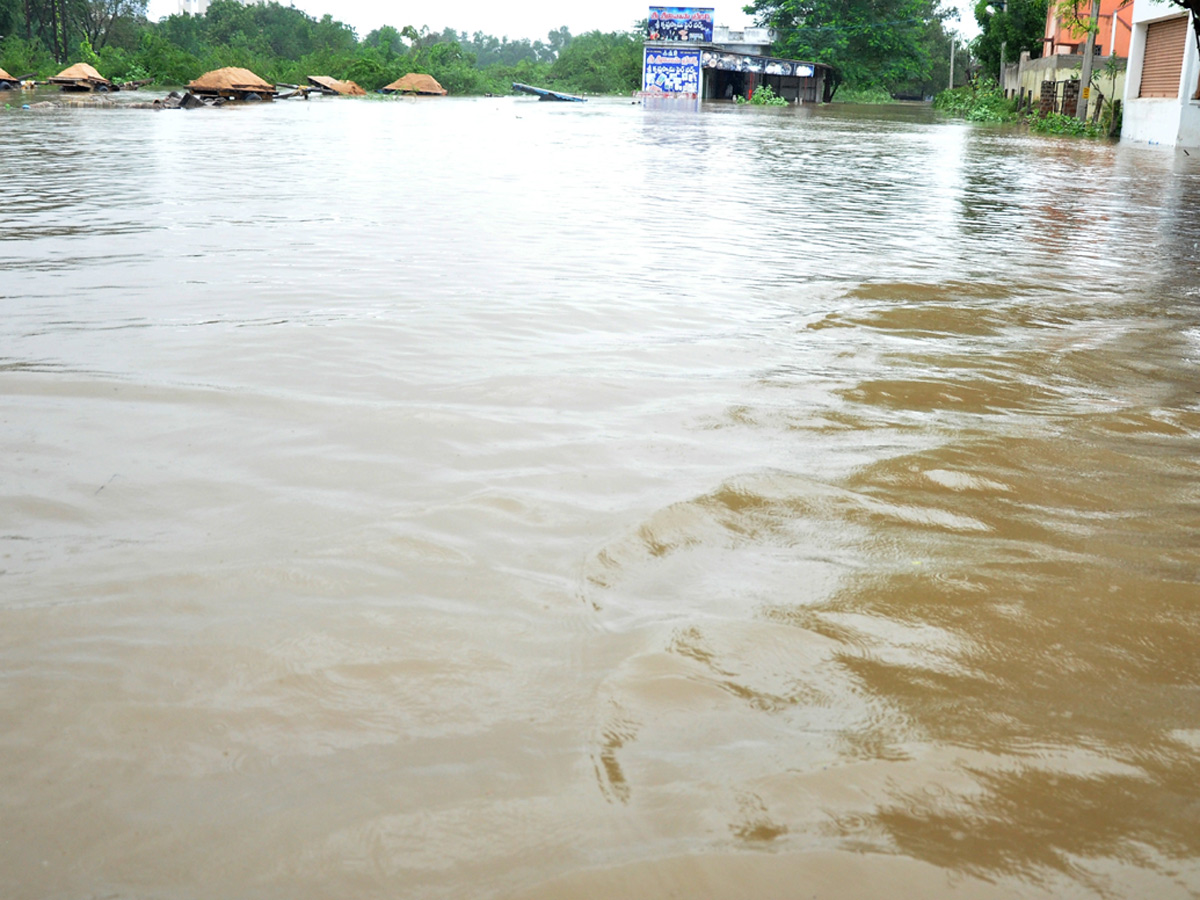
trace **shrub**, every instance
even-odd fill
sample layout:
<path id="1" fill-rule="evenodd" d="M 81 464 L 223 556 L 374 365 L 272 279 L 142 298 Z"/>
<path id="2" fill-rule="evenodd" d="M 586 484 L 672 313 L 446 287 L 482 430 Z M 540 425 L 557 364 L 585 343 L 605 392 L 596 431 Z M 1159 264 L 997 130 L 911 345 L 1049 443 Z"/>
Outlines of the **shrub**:
<path id="1" fill-rule="evenodd" d="M 834 99 L 837 102 L 868 104 L 884 104 L 892 102 L 892 98 L 888 91 L 880 87 L 857 88 L 842 86 L 837 90 Z"/>
<path id="2" fill-rule="evenodd" d="M 0 40 L 0 65 L 16 78 L 31 73 L 45 78 L 56 73 L 64 67 L 55 63 L 52 56 L 36 37 L 31 41 L 26 41 L 15 35 L 10 35 Z"/>
<path id="3" fill-rule="evenodd" d="M 749 101 L 751 105 L 774 106 L 786 106 L 787 102 L 783 97 L 776 95 L 769 84 L 764 84 L 757 87 L 753 92 Z"/>
<path id="4" fill-rule="evenodd" d="M 1036 116 L 1030 119 L 1030 130 L 1036 133 L 1043 134 L 1063 135 L 1098 138 L 1104 133 L 1100 125 L 1082 122 L 1074 117 L 1052 112 L 1041 116 Z"/>
<path id="5" fill-rule="evenodd" d="M 1016 101 L 1006 99 L 995 81 L 977 81 L 958 88 L 941 92 L 935 98 L 933 106 L 941 111 L 976 122 L 1009 122 L 1017 120 Z"/>

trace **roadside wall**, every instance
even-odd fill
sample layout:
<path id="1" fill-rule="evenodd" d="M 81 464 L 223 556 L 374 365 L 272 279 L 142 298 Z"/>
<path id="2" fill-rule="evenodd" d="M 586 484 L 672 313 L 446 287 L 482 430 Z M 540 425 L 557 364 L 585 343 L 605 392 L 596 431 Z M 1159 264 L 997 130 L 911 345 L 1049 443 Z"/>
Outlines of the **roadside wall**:
<path id="1" fill-rule="evenodd" d="M 1048 81 L 1058 83 L 1058 95 L 1061 101 L 1063 93 L 1062 83 L 1079 79 L 1083 57 L 1077 54 L 1058 54 L 1038 59 L 1030 59 L 1023 53 L 1013 95 L 1018 96 L 1023 91 L 1037 99 L 1042 95 L 1042 83 Z M 1088 107 L 1094 108 L 1097 97 L 1102 95 L 1106 104 L 1124 96 L 1126 79 L 1126 60 L 1118 57 L 1114 60 L 1112 56 L 1093 56 L 1092 94 Z M 1106 71 L 1111 59 L 1116 70 L 1115 76 Z"/>

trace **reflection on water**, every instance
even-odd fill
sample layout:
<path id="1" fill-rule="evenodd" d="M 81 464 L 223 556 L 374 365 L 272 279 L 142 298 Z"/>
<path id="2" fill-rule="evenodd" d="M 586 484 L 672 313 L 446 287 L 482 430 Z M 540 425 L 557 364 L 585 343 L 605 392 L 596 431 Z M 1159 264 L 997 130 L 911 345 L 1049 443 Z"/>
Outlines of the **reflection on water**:
<path id="1" fill-rule="evenodd" d="M 602 100 L 574 109 L 509 100 L 316 102 L 193 114 L 78 110 L 0 113 L 0 673 L 0 892 L 7 896 L 791 897 L 799 884 L 819 896 L 1194 896 L 1200 889 L 1200 381 L 1200 165 L 1189 158 L 963 126 L 918 107 L 673 110 Z"/>

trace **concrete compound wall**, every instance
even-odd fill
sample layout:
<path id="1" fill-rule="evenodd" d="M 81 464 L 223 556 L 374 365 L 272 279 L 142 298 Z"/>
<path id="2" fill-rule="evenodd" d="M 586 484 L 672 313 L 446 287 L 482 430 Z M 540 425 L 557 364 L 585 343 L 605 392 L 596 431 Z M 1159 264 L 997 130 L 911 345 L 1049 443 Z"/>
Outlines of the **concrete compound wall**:
<path id="1" fill-rule="evenodd" d="M 1036 99 L 1042 96 L 1044 82 L 1057 82 L 1060 101 L 1064 90 L 1064 83 L 1078 81 L 1083 58 L 1077 54 L 1058 54 L 1036 59 L 1029 59 L 1027 53 L 1022 55 L 1015 83 L 1009 82 L 1012 96 L 1031 95 Z M 1093 88 L 1088 109 L 1094 108 L 1099 95 L 1103 95 L 1105 105 L 1124 96 L 1126 79 L 1126 61 L 1118 57 L 1115 61 L 1116 70 L 1115 79 L 1105 71 L 1111 57 L 1103 56 L 1093 56 Z"/>

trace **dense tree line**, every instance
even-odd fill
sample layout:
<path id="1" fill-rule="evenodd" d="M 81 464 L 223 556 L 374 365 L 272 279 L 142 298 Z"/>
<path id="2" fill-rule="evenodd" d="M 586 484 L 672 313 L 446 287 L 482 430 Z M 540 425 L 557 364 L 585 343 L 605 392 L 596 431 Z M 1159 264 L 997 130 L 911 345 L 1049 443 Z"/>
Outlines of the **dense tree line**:
<path id="1" fill-rule="evenodd" d="M 183 85 L 206 71 L 225 66 L 243 66 L 276 83 L 303 83 L 308 75 L 321 74 L 354 81 L 373 91 L 410 72 L 430 73 L 453 94 L 507 93 L 513 81 L 533 82 L 567 90 L 603 93 L 634 91 L 641 83 L 641 34 L 633 32 L 593 32 L 573 37 L 565 26 L 549 32 L 545 40 L 497 38 L 486 34 L 384 26 L 359 39 L 354 29 L 328 15 L 318 19 L 278 2 L 244 5 L 233 0 L 214 0 L 204 16 L 174 15 L 154 24 L 146 20 L 146 0 L 0 0 L 0 66 L 13 74 L 48 77 L 74 61 L 90 62 L 106 77 L 116 81 L 150 80 L 163 85 Z"/>
<path id="2" fill-rule="evenodd" d="M 1029 51 L 1035 58 L 1041 55 L 1048 9 L 1048 0 L 977 0 L 974 9 L 975 18 L 981 29 L 979 36 L 972 42 L 972 52 L 987 77 L 998 78 L 1002 47 L 1006 63 L 1016 63 L 1022 51 Z"/>
<path id="3" fill-rule="evenodd" d="M 745 8 L 759 23 L 772 28 L 777 35 L 774 52 L 781 56 L 823 63 L 832 67 L 832 76 L 826 82 L 827 99 L 832 99 L 841 85 L 860 91 L 876 90 L 892 94 L 928 96 L 946 87 L 953 36 L 943 24 L 952 12 L 940 6 L 940 0 L 755 0 Z"/>
<path id="4" fill-rule="evenodd" d="M 0 36 L 23 36 L 26 41 L 37 41 L 55 61 L 62 61 L 70 57 L 79 41 L 85 39 L 94 47 L 103 47 L 111 40 L 132 40 L 137 24 L 145 19 L 147 0 L 0 0 Z"/>

